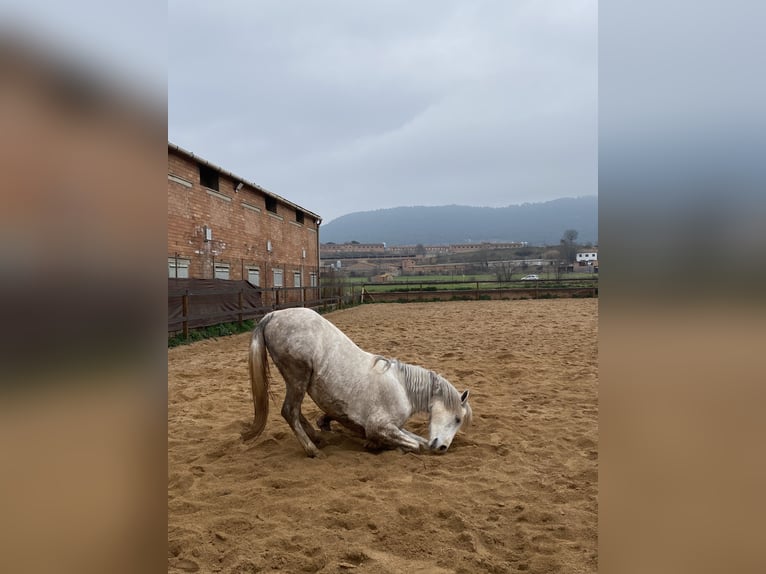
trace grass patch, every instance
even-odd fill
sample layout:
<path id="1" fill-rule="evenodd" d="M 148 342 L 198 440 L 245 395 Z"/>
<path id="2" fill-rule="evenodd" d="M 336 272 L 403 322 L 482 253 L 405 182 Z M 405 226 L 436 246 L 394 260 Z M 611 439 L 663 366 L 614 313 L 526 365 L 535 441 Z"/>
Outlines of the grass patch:
<path id="1" fill-rule="evenodd" d="M 591 292 L 583 292 L 579 293 L 574 293 L 571 298 L 593 298 L 596 296 Z"/>
<path id="2" fill-rule="evenodd" d="M 537 298 L 540 299 L 555 299 L 559 298 L 558 295 L 550 293 L 544 293 L 539 295 Z"/>
<path id="3" fill-rule="evenodd" d="M 252 331 L 257 323 L 251 319 L 243 321 L 241 325 L 237 322 L 225 323 L 198 329 L 190 329 L 188 338 L 184 337 L 182 333 L 168 338 L 168 348 L 174 347 L 205 339 L 214 338 Z"/>
<path id="4" fill-rule="evenodd" d="M 467 301 L 474 300 L 474 298 L 469 296 L 455 295 L 453 295 L 450 300 L 453 301 Z"/>

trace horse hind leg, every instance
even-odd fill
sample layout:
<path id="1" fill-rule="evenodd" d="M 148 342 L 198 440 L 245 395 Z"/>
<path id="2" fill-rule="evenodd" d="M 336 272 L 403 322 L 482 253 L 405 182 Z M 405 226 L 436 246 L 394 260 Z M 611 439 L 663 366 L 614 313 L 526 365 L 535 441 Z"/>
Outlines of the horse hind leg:
<path id="1" fill-rule="evenodd" d="M 294 386 L 286 382 L 286 394 L 281 413 L 293 431 L 304 450 L 309 457 L 315 457 L 321 454 L 319 450 L 312 440 L 309 435 L 311 435 L 316 439 L 316 432 L 301 413 L 301 405 L 306 392 L 305 386 Z"/>
<path id="2" fill-rule="evenodd" d="M 315 428 L 306 418 L 301 411 L 300 416 L 300 421 L 304 431 L 313 443 L 318 444 L 320 441 L 320 436 Z"/>
<path id="3" fill-rule="evenodd" d="M 334 420 L 338 420 L 326 414 L 321 414 L 317 419 L 317 425 L 321 431 L 331 431 L 330 423 Z"/>

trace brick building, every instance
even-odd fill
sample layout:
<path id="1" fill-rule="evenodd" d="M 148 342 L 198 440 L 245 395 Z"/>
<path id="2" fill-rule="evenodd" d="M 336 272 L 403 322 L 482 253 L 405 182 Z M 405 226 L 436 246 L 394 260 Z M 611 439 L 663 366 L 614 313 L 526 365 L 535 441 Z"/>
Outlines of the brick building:
<path id="1" fill-rule="evenodd" d="M 261 288 L 284 287 L 314 287 L 318 285 L 319 269 L 319 237 L 320 216 L 233 174 L 169 142 L 168 147 L 168 277 L 173 278 L 245 280 Z"/>

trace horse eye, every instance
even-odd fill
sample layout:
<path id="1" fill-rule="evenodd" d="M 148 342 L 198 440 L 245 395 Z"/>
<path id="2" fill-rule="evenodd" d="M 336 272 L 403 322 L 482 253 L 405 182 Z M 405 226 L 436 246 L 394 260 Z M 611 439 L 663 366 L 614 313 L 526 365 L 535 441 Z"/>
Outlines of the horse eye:
<path id="1" fill-rule="evenodd" d="M 459 417 L 456 417 L 455 422 L 458 424 L 460 424 L 461 420 Z"/>

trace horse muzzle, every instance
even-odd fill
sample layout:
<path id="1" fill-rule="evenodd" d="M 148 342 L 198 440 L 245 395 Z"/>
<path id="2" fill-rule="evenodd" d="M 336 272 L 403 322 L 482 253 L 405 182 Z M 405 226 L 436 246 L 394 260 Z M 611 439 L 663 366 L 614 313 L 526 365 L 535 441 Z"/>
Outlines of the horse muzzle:
<path id="1" fill-rule="evenodd" d="M 431 451 L 438 454 L 442 454 L 446 452 L 449 446 L 445 444 L 439 444 L 439 440 L 436 438 L 431 441 L 429 445 Z"/>

